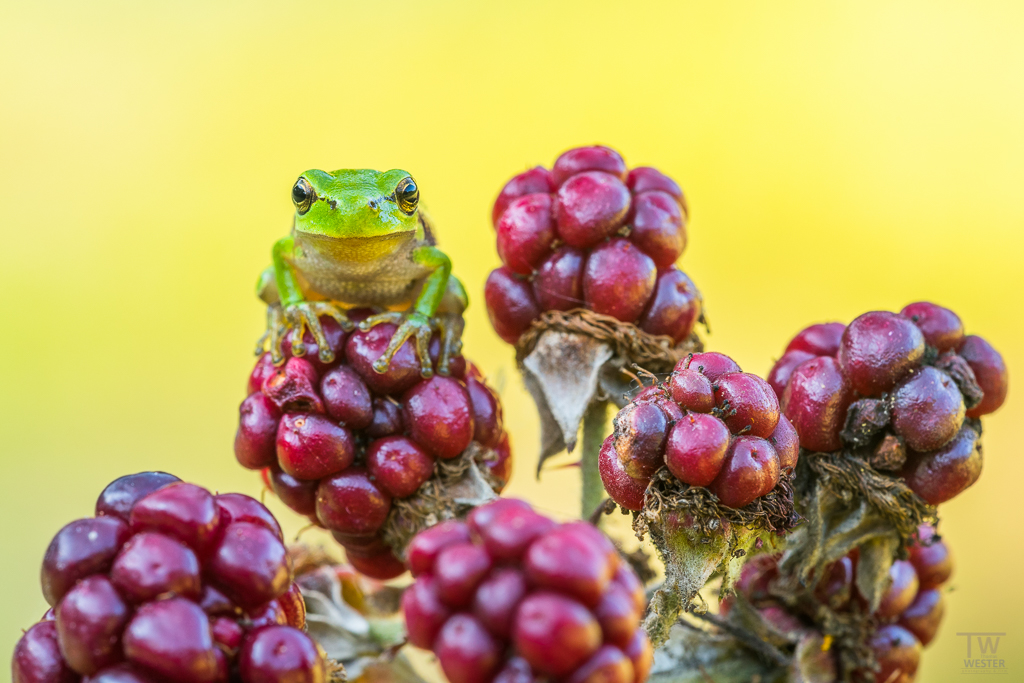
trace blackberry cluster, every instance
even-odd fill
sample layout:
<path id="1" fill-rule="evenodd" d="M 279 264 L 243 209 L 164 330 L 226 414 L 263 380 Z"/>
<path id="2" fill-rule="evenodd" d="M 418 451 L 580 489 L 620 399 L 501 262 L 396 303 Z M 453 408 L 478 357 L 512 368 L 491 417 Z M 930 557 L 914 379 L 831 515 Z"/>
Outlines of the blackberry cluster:
<path id="1" fill-rule="evenodd" d="M 410 643 L 434 651 L 450 683 L 532 683 L 543 679 L 577 683 L 644 683 L 653 662 L 653 651 L 639 622 L 645 606 L 644 591 L 638 578 L 603 534 L 586 522 L 557 523 L 534 512 L 525 501 L 502 499 L 475 509 L 464 522 L 449 521 L 420 533 L 408 547 L 408 561 L 416 582 L 404 592 L 402 603 Z"/>
<path id="2" fill-rule="evenodd" d="M 277 368 L 266 353 L 257 362 L 248 381 L 248 397 L 242 402 L 235 444 L 236 459 L 247 469 L 265 469 L 271 488 L 287 506 L 325 528 L 344 546 L 350 563 L 370 577 L 385 579 L 400 575 L 405 569 L 380 534 L 392 508 L 392 500 L 410 497 L 435 474 L 435 462 L 470 456 L 487 472 L 496 491 L 502 488 L 511 474 L 511 454 L 497 394 L 488 387 L 480 373 L 461 356 L 451 359 L 450 376 L 421 377 L 421 366 L 411 343 L 403 344 L 384 374 L 371 367 L 387 346 L 397 326 L 388 323 L 346 334 L 334 320 L 323 316 L 320 320 L 336 359 L 330 363 L 321 362 L 316 342 L 307 331 L 303 356 L 294 355 L 289 339 L 283 345 L 286 362 Z M 440 346 L 436 336 L 429 345 L 435 367 Z M 355 321 L 365 317 L 358 313 L 349 313 Z"/>
<path id="3" fill-rule="evenodd" d="M 873 672 L 859 671 L 858 681 L 866 677 L 879 683 L 910 683 L 914 680 L 923 648 L 929 645 L 937 634 L 945 609 L 942 587 L 952 576 L 953 564 L 949 549 L 931 526 L 922 525 L 909 552 L 908 560 L 895 560 L 889 572 L 889 586 L 873 611 L 856 587 L 859 555 L 857 550 L 824 567 L 807 600 L 793 600 L 791 591 L 777 589 L 780 581 L 779 556 L 762 555 L 751 559 L 744 567 L 735 589 L 755 606 L 764 618 L 783 632 L 803 632 L 820 629 L 823 625 L 817 622 L 816 605 L 824 605 L 841 616 L 854 614 L 868 621 L 873 629 L 867 643 L 879 667 Z M 722 602 L 722 613 L 729 614 L 731 597 Z M 780 600 L 779 595 L 789 599 L 787 604 Z"/>
<path id="4" fill-rule="evenodd" d="M 913 491 L 932 506 L 949 500 L 974 483 L 981 474 L 980 424 L 975 420 L 1000 408 L 1009 387 L 1006 367 L 1000 354 L 983 338 L 964 334 L 963 324 L 955 312 L 927 301 L 910 304 L 899 313 L 876 311 L 863 314 L 847 326 L 837 323 L 811 325 L 793 338 L 767 378 L 781 399 L 782 410 L 796 429 L 804 450 L 826 452 L 850 449 L 864 452 L 874 467 L 899 474 Z"/>
<path id="5" fill-rule="evenodd" d="M 785 416 L 781 415 L 778 399 L 769 384 L 757 376 L 745 372 L 729 357 L 716 351 L 690 355 L 679 362 L 668 379 L 644 389 L 614 417 L 615 428 L 602 447 L 599 463 L 603 484 L 613 500 L 625 509 L 642 510 L 645 492 L 654 474 L 664 466 L 681 483 L 709 489 L 727 507 L 741 508 L 776 488 L 781 472 L 796 466 L 799 450 L 796 431 Z"/>
<path id="6" fill-rule="evenodd" d="M 326 679 L 325 662 L 316 644 L 304 633 L 305 611 L 302 597 L 292 579 L 291 567 L 277 521 L 260 502 L 240 494 L 215 494 L 165 473 L 147 472 L 118 478 L 101 493 L 96 505 L 96 516 L 71 522 L 57 533 L 45 553 L 41 572 L 43 594 L 52 608 L 24 634 L 16 647 L 12 665 L 14 683 L 220 683 L 323 683 Z"/>
<path id="7" fill-rule="evenodd" d="M 673 180 L 651 167 L 628 169 L 619 153 L 607 147 L 594 146 L 572 149 L 560 155 L 550 171 L 540 166 L 515 176 L 505 185 L 495 202 L 491 217 L 497 233 L 497 249 L 504 265 L 491 273 L 485 285 L 485 299 L 492 324 L 501 338 L 513 344 L 542 312 L 585 308 L 632 324 L 653 335 L 668 335 L 677 343 L 688 337 L 702 312 L 701 296 L 691 279 L 673 265 L 685 249 L 687 208 L 682 191 Z"/>

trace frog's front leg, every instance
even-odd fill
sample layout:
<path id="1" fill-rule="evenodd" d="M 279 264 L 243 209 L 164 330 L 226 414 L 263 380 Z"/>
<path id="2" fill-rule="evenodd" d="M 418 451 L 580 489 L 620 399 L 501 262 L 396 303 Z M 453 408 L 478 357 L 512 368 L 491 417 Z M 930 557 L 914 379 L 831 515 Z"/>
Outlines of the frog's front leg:
<path id="1" fill-rule="evenodd" d="M 414 338 L 423 377 L 430 377 L 433 373 L 428 344 L 434 332 L 441 328 L 443 338 L 442 351 L 438 369 L 441 375 L 448 375 L 448 359 L 452 355 L 449 328 L 461 337 L 461 328 L 453 324 L 445 326 L 436 316 L 448 293 L 453 287 L 461 293 L 461 298 L 465 301 L 465 292 L 460 283 L 451 276 L 451 262 L 447 255 L 434 246 L 420 246 L 413 251 L 413 259 L 417 264 L 433 270 L 425 279 L 416 301 L 408 311 L 400 313 L 390 312 L 371 316 L 360 324 L 360 329 L 366 330 L 385 322 L 396 323 L 398 327 L 381 357 L 373 363 L 374 370 L 380 373 L 386 372 L 394 355 L 408 339 Z"/>
<path id="2" fill-rule="evenodd" d="M 352 330 L 354 325 L 340 308 L 331 302 L 306 300 L 291 262 L 294 251 L 294 239 L 289 236 L 276 242 L 272 251 L 273 261 L 274 282 L 280 302 L 280 308 L 286 327 L 292 329 L 292 354 L 301 357 L 305 352 L 304 335 L 306 328 L 311 332 L 319 348 L 319 359 L 325 363 L 333 362 L 334 354 L 319 321 L 320 316 L 330 316 L 346 331 Z M 271 320 L 268 311 L 268 332 L 270 336 L 272 357 L 275 364 L 283 361 L 278 327 L 269 327 Z"/>

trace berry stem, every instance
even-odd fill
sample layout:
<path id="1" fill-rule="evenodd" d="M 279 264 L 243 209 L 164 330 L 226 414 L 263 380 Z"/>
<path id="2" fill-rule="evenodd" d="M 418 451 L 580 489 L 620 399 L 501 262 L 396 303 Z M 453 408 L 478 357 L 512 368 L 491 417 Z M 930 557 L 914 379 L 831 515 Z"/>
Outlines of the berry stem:
<path id="1" fill-rule="evenodd" d="M 581 473 L 582 479 L 581 508 L 581 516 L 585 519 L 590 517 L 607 496 L 599 472 L 599 455 L 606 433 L 608 406 L 607 401 L 597 400 L 591 403 L 584 415 L 583 424 Z"/>

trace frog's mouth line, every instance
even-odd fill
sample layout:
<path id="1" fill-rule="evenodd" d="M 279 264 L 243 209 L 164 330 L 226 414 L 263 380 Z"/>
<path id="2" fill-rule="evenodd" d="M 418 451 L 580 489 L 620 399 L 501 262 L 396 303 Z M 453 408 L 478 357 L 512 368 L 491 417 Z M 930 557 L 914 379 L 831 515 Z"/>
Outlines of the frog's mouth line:
<path id="1" fill-rule="evenodd" d="M 316 252 L 333 259 L 353 262 L 366 262 L 378 260 L 400 251 L 404 243 L 415 240 L 416 229 L 411 229 L 377 236 L 357 237 L 340 237 L 303 233 L 297 237 L 304 250 Z"/>

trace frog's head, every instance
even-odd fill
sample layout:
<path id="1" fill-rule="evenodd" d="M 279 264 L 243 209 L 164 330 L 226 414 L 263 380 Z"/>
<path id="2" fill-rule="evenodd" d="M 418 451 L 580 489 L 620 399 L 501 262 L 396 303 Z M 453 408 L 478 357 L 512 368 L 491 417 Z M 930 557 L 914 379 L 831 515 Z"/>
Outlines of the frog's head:
<path id="1" fill-rule="evenodd" d="M 418 203 L 419 199 L 419 187 L 408 172 L 396 169 L 383 172 L 365 169 L 344 169 L 331 172 L 311 170 L 302 174 L 292 188 L 292 199 L 296 209 L 294 226 L 299 232 L 333 238 L 370 238 L 416 232 L 419 227 Z"/>

